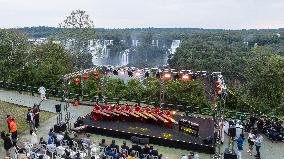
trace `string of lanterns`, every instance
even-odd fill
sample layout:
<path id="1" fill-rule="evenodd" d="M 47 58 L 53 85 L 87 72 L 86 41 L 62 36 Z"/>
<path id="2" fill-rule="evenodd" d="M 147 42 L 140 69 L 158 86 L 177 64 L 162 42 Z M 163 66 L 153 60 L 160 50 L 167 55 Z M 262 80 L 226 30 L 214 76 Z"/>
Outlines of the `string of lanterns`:
<path id="1" fill-rule="evenodd" d="M 92 68 L 91 68 L 64 75 L 63 78 L 68 80 L 74 78 L 74 83 L 78 84 L 81 82 L 80 78 L 81 76 L 83 80 L 87 80 L 91 77 L 90 74 L 91 72 L 94 77 L 99 77 L 100 73 L 106 75 L 110 73 L 116 76 L 124 76 L 128 75 L 128 77 L 143 78 L 147 78 L 151 76 L 153 76 L 167 80 L 175 79 L 188 80 L 195 80 L 195 79 L 200 77 L 202 78 L 206 78 L 209 74 L 205 71 L 198 71 L 194 72 L 191 70 L 183 70 L 177 71 L 174 69 L 168 69 L 150 68 L 152 69 L 147 68 L 141 69 L 133 67 L 126 67 L 108 66 L 104 66 L 106 65 L 100 66 L 96 65 Z M 219 76 L 222 77 L 221 73 L 219 72 L 214 72 L 210 74 L 218 75 L 218 79 L 216 83 L 216 88 L 218 92 L 223 91 L 221 90 L 225 88 L 224 81 Z"/>

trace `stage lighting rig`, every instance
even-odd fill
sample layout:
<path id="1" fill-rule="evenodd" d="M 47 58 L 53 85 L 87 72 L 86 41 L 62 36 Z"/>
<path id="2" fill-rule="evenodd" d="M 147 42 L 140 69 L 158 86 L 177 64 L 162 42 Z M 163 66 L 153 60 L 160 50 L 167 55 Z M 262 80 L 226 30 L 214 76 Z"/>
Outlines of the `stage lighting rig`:
<path id="1" fill-rule="evenodd" d="M 189 76 L 186 72 L 185 74 L 183 74 L 181 79 L 184 80 L 189 80 Z"/>
<path id="2" fill-rule="evenodd" d="M 133 77 L 133 72 L 130 70 L 128 70 L 128 75 L 129 77 Z"/>
<path id="3" fill-rule="evenodd" d="M 167 79 L 171 79 L 172 76 L 170 72 L 165 72 L 164 74 L 164 78 Z"/>
<path id="4" fill-rule="evenodd" d="M 113 75 L 117 75 L 116 76 L 118 75 L 118 71 L 117 70 L 113 70 Z"/>
<path id="5" fill-rule="evenodd" d="M 148 78 L 150 75 L 149 71 L 146 71 L 145 74 L 145 78 Z"/>

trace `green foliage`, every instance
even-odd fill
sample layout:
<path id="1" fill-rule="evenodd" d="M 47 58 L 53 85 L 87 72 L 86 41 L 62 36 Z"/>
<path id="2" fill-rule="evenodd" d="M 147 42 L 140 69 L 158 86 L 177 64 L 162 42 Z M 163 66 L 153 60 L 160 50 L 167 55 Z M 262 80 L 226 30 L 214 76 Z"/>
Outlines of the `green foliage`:
<path id="1" fill-rule="evenodd" d="M 245 76 L 247 80 L 245 87 L 246 90 L 245 95 L 248 102 L 258 107 L 262 111 L 267 113 L 272 111 L 278 114 L 282 113 L 283 116 L 283 111 L 277 111 L 279 110 L 283 110 L 284 96 L 284 67 L 283 69 L 284 63 L 284 57 L 267 52 L 264 48 L 260 47 L 252 49 L 251 58 L 247 59 L 248 66 L 245 72 Z"/>
<path id="2" fill-rule="evenodd" d="M 106 79 L 105 88 L 105 96 L 107 96 L 107 97 L 112 99 L 113 98 L 122 98 L 126 97 L 124 95 L 124 90 L 126 89 L 126 85 L 125 85 L 124 81 L 118 78 L 108 78 Z"/>
<path id="3" fill-rule="evenodd" d="M 2 80 L 10 82 L 15 82 L 21 79 L 21 72 L 26 63 L 26 59 L 29 55 L 28 50 L 29 48 L 27 38 L 22 34 L 18 32 L 10 30 L 4 30 L 0 29 L 0 71 L 1 77 L 0 75 L 0 80 Z"/>
<path id="4" fill-rule="evenodd" d="M 184 105 L 203 106 L 207 104 L 206 96 L 205 92 L 205 88 L 202 82 L 200 81 L 185 81 L 177 80 L 173 80 L 171 81 L 167 81 L 165 84 L 165 101 L 167 101 L 167 103 L 179 104 Z"/>
<path id="5" fill-rule="evenodd" d="M 61 76 L 68 73 L 73 71 L 73 67 L 70 56 L 64 49 L 61 45 L 55 44 L 49 42 L 46 44 L 44 44 L 36 47 L 32 50 L 28 59 L 26 67 L 23 70 L 23 74 L 27 75 L 28 76 L 23 76 L 22 81 L 25 84 L 38 86 L 42 84 L 48 88 L 53 87 L 60 87 L 62 84 L 61 80 Z"/>

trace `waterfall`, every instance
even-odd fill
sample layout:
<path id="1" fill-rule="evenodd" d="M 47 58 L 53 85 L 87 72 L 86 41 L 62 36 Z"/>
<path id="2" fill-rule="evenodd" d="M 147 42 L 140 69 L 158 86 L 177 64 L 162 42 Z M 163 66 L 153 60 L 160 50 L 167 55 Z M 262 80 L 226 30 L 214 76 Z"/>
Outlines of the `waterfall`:
<path id="1" fill-rule="evenodd" d="M 127 49 L 119 54 L 121 54 L 121 60 L 120 61 L 122 66 L 124 66 L 128 64 L 129 62 L 129 54 L 130 50 L 128 49 Z"/>
<path id="2" fill-rule="evenodd" d="M 169 50 L 170 54 L 174 54 L 175 53 L 177 48 L 180 46 L 181 40 L 173 40 L 172 45 L 171 43 L 171 48 Z"/>

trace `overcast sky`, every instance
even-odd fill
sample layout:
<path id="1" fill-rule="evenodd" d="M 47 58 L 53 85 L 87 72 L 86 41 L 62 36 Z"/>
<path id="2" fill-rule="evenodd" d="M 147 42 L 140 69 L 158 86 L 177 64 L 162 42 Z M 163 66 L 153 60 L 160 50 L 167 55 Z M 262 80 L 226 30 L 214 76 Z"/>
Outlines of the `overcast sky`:
<path id="1" fill-rule="evenodd" d="M 77 9 L 86 10 L 93 20 L 96 27 L 111 28 L 154 27 L 187 27 L 210 28 L 240 29 L 243 28 L 284 28 L 284 0 L 0 0 L 0 28 L 20 27 L 29 26 L 56 26 L 73 10 Z"/>

